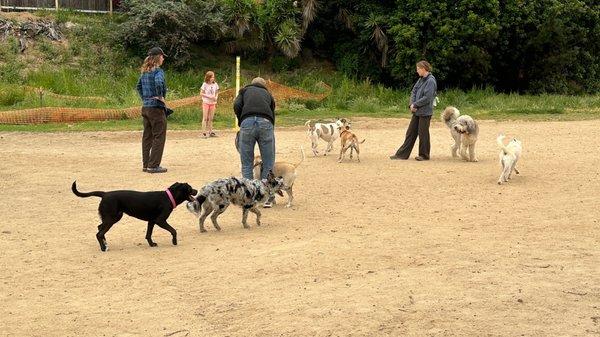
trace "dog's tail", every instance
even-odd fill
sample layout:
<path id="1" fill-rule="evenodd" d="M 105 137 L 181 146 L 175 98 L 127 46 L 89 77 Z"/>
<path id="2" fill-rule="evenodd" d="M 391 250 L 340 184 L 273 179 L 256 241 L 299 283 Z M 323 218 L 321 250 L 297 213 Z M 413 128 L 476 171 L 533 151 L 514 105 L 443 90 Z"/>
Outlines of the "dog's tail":
<path id="1" fill-rule="evenodd" d="M 77 190 L 76 185 L 76 181 L 74 181 L 72 185 L 72 191 L 76 196 L 84 198 L 84 197 L 88 197 L 93 196 L 100 197 L 102 198 L 105 194 L 107 192 L 99 191 L 95 191 L 86 193 L 80 192 Z"/>
<path id="2" fill-rule="evenodd" d="M 361 144 L 365 142 L 366 140 L 367 139 L 364 139 L 358 143 Z"/>
<path id="3" fill-rule="evenodd" d="M 508 151 L 506 147 L 503 142 L 505 135 L 504 134 L 500 134 L 497 138 L 497 142 L 498 146 L 502 149 L 503 153 L 506 154 L 508 153 Z"/>
<path id="4" fill-rule="evenodd" d="M 296 164 L 295 163 L 294 168 L 296 168 L 304 161 L 305 157 L 305 153 L 302 145 L 301 147 L 301 151 L 302 157 L 300 161 Z"/>

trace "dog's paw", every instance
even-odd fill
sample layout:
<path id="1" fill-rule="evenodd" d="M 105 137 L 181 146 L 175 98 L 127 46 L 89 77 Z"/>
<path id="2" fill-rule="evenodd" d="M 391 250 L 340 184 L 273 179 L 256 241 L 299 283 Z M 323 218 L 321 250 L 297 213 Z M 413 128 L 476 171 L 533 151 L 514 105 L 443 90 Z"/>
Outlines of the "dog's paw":
<path id="1" fill-rule="evenodd" d="M 172 244 L 175 245 L 179 244 L 178 243 L 177 238 L 173 238 L 172 240 Z"/>
<path id="2" fill-rule="evenodd" d="M 243 226 L 243 228 L 248 229 L 250 229 L 250 226 L 246 224 L 242 224 Z"/>
<path id="3" fill-rule="evenodd" d="M 150 245 L 148 246 L 153 247 L 157 247 L 158 246 L 157 243 L 153 242 L 148 244 Z"/>

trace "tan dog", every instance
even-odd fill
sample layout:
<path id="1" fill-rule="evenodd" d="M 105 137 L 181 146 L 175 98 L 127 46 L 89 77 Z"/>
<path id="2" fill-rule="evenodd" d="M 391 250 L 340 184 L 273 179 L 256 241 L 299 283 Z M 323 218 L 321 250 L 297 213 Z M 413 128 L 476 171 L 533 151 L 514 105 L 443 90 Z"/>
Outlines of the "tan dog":
<path id="1" fill-rule="evenodd" d="M 365 143 L 366 138 L 359 142 L 356 135 L 350 131 L 350 127 L 346 126 L 344 130 L 340 132 L 341 146 L 340 154 L 337 162 L 342 162 L 343 158 L 347 150 L 350 149 L 350 159 L 354 158 L 353 157 L 353 152 L 355 149 L 357 156 L 357 161 L 360 162 L 359 154 L 360 152 L 359 148 L 359 144 Z"/>
<path id="2" fill-rule="evenodd" d="M 478 124 L 469 115 L 460 115 L 460 111 L 456 108 L 451 106 L 447 106 L 441 115 L 442 120 L 450 130 L 452 136 L 454 140 L 454 144 L 452 147 L 452 157 L 458 157 L 457 153 L 460 149 L 460 155 L 465 161 L 476 162 L 478 161 L 475 154 L 475 145 L 477 141 L 479 130 Z M 467 149 L 469 153 L 467 154 Z"/>
<path id="3" fill-rule="evenodd" d="M 320 138 L 327 142 L 327 146 L 325 150 L 324 155 L 331 151 L 333 146 L 333 142 L 337 140 L 342 129 L 349 125 L 349 121 L 344 118 L 337 118 L 335 122 L 329 123 L 323 123 L 315 122 L 309 119 L 305 124 L 308 129 L 307 129 L 310 140 L 311 138 L 312 149 L 314 156 L 318 156 L 318 149 L 317 151 L 319 137 Z"/>
<path id="4" fill-rule="evenodd" d="M 286 162 L 274 162 L 273 172 L 275 176 L 279 177 L 283 177 L 283 186 L 281 190 L 286 192 L 288 196 L 288 202 L 285 207 L 291 207 L 293 199 L 293 185 L 297 176 L 297 167 L 302 163 L 305 158 L 305 154 L 302 146 L 301 148 L 302 158 L 297 164 L 294 164 Z M 254 159 L 254 169 L 253 173 L 255 179 L 259 179 L 261 174 L 262 166 L 262 161 L 260 155 L 256 155 Z M 272 200 L 274 204 L 276 200 Z"/>

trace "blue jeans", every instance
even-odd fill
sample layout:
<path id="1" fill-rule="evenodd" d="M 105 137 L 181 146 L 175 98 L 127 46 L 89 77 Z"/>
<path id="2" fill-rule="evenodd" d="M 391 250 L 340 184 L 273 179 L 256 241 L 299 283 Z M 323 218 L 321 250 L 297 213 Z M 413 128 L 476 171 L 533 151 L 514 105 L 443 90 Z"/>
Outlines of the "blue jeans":
<path id="1" fill-rule="evenodd" d="M 258 143 L 259 149 L 263 164 L 260 178 L 265 179 L 269 171 L 272 170 L 275 160 L 275 147 L 274 126 L 268 119 L 256 116 L 252 116 L 244 119 L 240 126 L 239 143 L 240 155 L 242 167 L 242 177 L 249 179 L 253 179 L 253 174 L 254 154 L 255 144 Z"/>

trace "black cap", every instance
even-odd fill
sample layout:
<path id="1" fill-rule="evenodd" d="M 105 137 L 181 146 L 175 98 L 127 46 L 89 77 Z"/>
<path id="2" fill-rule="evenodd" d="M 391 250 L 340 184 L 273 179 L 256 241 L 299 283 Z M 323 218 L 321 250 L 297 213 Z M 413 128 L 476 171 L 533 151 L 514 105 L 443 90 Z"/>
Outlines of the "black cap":
<path id="1" fill-rule="evenodd" d="M 149 48 L 147 55 L 150 56 L 159 55 L 163 55 L 164 57 L 168 57 L 167 56 L 164 52 L 160 47 L 154 47 L 150 49 Z"/>

